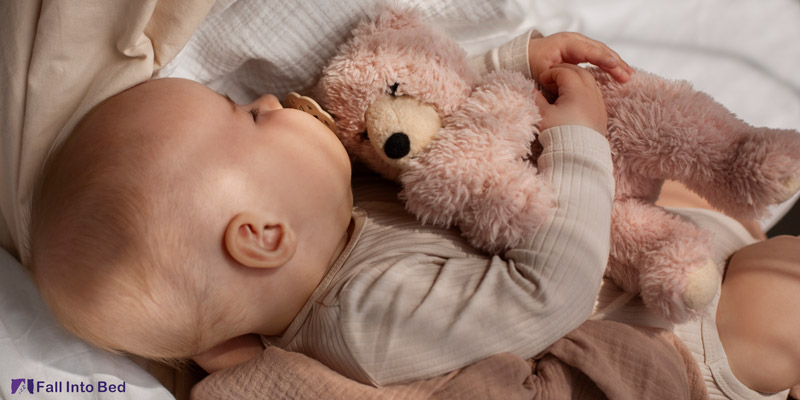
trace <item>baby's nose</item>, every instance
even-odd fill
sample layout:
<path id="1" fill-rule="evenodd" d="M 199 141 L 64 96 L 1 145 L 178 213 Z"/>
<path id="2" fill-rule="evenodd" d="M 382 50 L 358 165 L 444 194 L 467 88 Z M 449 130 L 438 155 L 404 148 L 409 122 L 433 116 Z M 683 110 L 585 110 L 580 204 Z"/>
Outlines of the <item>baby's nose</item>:
<path id="1" fill-rule="evenodd" d="M 277 97 L 271 94 L 265 94 L 254 101 L 249 105 L 252 107 L 264 111 L 279 109 L 283 108 L 279 101 Z"/>

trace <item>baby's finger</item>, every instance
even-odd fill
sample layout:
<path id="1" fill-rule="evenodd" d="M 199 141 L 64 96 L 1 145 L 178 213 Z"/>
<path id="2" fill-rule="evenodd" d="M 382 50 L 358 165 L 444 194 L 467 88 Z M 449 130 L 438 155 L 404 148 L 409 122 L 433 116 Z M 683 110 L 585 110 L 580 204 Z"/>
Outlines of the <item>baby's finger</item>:
<path id="1" fill-rule="evenodd" d="M 540 91 L 536 90 L 535 92 L 534 101 L 535 104 L 540 111 L 540 113 L 544 113 L 548 108 L 552 107 L 552 106 L 547 99 Z"/>
<path id="2" fill-rule="evenodd" d="M 630 79 L 630 74 L 624 67 L 624 62 L 617 56 L 608 49 L 600 46 L 593 46 L 591 51 L 587 54 L 587 62 L 588 62 L 597 66 L 611 75 L 616 81 L 625 82 Z"/>
<path id="3" fill-rule="evenodd" d="M 595 41 L 596 45 L 603 49 L 603 53 L 608 55 L 617 61 L 617 67 L 610 69 L 603 68 L 607 72 L 611 74 L 616 80 L 622 82 L 626 82 L 634 72 L 634 69 L 627 64 L 619 55 L 616 51 L 613 50 L 603 43 Z"/>
<path id="4" fill-rule="evenodd" d="M 617 52 L 612 49 L 602 42 L 595 41 L 597 45 L 602 47 L 615 58 L 617 59 L 623 69 L 630 75 L 634 73 L 634 69 L 627 64 Z"/>
<path id="5" fill-rule="evenodd" d="M 576 64 L 587 62 L 597 66 L 612 75 L 616 81 L 624 82 L 628 80 L 633 70 L 623 61 L 619 55 L 604 44 L 587 38 L 582 40 L 570 42 L 564 50 L 562 57 L 565 62 Z"/>
<path id="6" fill-rule="evenodd" d="M 569 64 L 560 64 L 547 70 L 539 76 L 540 82 L 545 85 L 550 85 L 554 87 L 559 96 L 580 86 L 585 85 L 584 78 L 580 75 L 583 73 L 589 74 L 585 70 L 575 65 Z M 590 80 L 594 78 L 589 75 Z"/>
<path id="7" fill-rule="evenodd" d="M 621 83 L 627 82 L 630 78 L 630 73 L 626 71 L 623 67 L 615 67 L 617 68 L 609 69 L 603 68 L 603 70 L 609 74 L 617 81 Z"/>
<path id="8" fill-rule="evenodd" d="M 556 65 L 552 68 L 564 68 L 569 70 L 573 72 L 587 84 L 592 85 L 596 85 L 594 78 L 590 72 L 586 69 L 577 65 L 569 63 L 563 63 Z"/>
<path id="9" fill-rule="evenodd" d="M 577 40 L 568 41 L 562 49 L 561 57 L 564 62 L 574 64 L 588 62 L 598 66 L 598 67 L 611 69 L 617 67 L 619 63 L 616 57 L 589 39 L 578 35 Z"/>

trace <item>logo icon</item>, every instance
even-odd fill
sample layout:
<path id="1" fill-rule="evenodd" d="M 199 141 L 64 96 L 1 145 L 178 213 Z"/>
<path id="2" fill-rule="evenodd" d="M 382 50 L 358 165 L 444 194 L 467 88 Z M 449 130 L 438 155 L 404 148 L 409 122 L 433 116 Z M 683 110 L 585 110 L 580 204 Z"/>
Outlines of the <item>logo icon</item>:
<path id="1" fill-rule="evenodd" d="M 12 394 L 16 394 L 23 393 L 27 391 L 28 393 L 33 394 L 33 379 L 12 379 L 11 390 Z"/>

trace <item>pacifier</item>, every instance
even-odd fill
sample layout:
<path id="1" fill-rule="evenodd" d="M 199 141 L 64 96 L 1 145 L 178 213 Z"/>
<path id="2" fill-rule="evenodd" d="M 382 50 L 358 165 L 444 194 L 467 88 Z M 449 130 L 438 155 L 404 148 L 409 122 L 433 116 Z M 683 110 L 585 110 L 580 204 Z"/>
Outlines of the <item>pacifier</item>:
<path id="1" fill-rule="evenodd" d="M 309 97 L 301 95 L 295 92 L 290 92 L 287 96 L 284 102 L 284 107 L 296 109 L 313 116 L 321 122 L 336 135 L 337 133 L 337 128 L 331 115 L 324 110 L 315 100 Z"/>

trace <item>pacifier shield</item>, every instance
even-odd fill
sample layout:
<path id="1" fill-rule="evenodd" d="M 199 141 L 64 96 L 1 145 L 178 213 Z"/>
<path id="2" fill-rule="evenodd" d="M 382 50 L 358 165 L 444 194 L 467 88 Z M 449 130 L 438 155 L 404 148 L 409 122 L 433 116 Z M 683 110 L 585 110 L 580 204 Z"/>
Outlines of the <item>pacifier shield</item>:
<path id="1" fill-rule="evenodd" d="M 287 96 L 284 102 L 284 106 L 286 107 L 300 110 L 315 117 L 327 127 L 335 134 L 337 134 L 337 128 L 331 115 L 324 110 L 322 108 L 316 101 L 309 97 L 301 95 L 295 92 L 290 92 Z"/>

